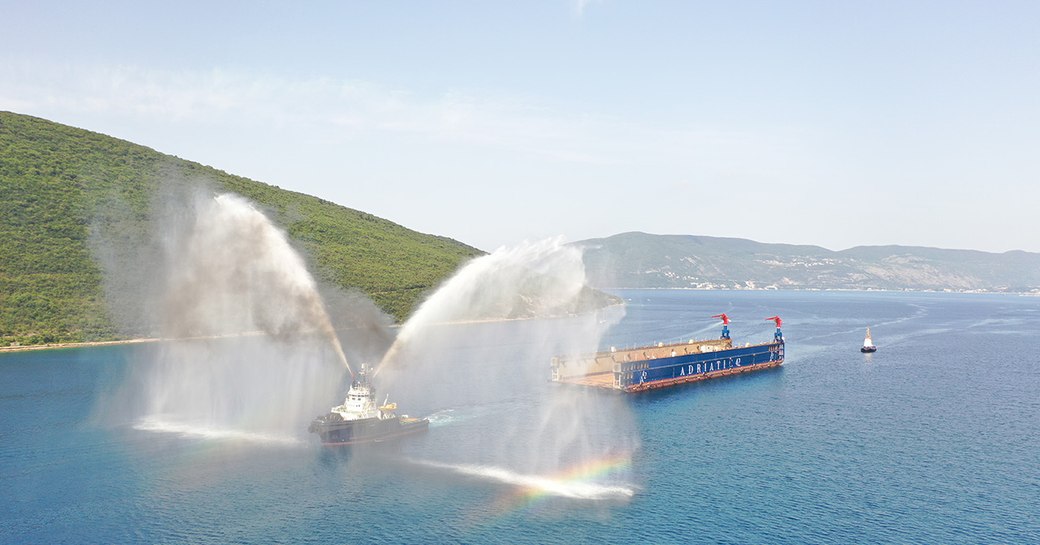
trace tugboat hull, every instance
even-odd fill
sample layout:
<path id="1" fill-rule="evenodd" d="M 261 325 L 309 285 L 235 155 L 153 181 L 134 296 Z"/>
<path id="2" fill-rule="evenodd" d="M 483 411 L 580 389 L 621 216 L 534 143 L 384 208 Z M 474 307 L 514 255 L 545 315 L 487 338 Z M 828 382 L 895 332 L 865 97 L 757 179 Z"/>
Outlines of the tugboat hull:
<path id="1" fill-rule="evenodd" d="M 378 418 L 369 418 L 354 420 L 336 420 L 329 415 L 315 420 L 311 425 L 309 431 L 318 434 L 323 444 L 328 446 L 360 444 L 387 440 L 427 430 L 429 426 L 429 419 L 406 418 L 400 417 L 382 419 Z"/>

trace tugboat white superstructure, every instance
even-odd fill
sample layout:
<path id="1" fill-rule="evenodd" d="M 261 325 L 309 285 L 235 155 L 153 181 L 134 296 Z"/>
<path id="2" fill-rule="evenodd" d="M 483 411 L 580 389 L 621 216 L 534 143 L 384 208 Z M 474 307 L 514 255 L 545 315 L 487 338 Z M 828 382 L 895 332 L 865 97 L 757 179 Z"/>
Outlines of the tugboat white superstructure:
<path id="1" fill-rule="evenodd" d="M 387 440 L 428 429 L 429 419 L 411 418 L 406 415 L 396 415 L 397 404 L 386 399 L 382 405 L 377 405 L 374 389 L 368 379 L 369 368 L 363 364 L 360 370 L 355 376 L 343 404 L 332 408 L 329 414 L 314 419 L 309 428 L 310 432 L 319 434 L 322 442 L 327 445 L 346 445 Z"/>

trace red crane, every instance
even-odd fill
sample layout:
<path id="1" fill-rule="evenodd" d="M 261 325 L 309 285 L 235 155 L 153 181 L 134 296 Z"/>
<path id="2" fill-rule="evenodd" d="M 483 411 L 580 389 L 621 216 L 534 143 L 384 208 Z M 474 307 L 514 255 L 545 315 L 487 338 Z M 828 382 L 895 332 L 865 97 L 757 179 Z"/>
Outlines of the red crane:
<path id="1" fill-rule="evenodd" d="M 714 315 L 711 317 L 721 319 L 723 323 L 721 334 L 721 339 L 730 339 L 730 334 L 728 329 L 729 317 L 724 313 L 716 315 Z"/>
<path id="2" fill-rule="evenodd" d="M 778 329 L 781 327 L 782 323 L 782 319 L 778 316 L 774 316 L 764 319 L 774 321 L 775 324 Z"/>

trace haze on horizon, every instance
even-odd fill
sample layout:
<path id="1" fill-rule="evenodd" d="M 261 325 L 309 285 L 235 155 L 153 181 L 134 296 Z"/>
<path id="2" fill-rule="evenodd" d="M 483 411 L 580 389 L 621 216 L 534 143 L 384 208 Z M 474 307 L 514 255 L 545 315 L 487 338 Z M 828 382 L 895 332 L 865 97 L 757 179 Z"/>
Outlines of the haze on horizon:
<path id="1" fill-rule="evenodd" d="M 381 216 L 419 231 L 448 236 L 483 249 L 561 234 L 571 241 L 631 231 L 732 237 L 843 249 L 853 246 L 895 244 L 1003 252 L 1016 249 L 1040 252 L 1040 163 L 1035 159 L 1040 139 L 1040 4 L 1029 2 L 753 3 L 550 1 L 531 3 L 313 3 L 179 3 L 173 4 L 24 2 L 0 1 L 6 21 L 0 60 L 0 107 L 111 135 L 207 165 Z"/>

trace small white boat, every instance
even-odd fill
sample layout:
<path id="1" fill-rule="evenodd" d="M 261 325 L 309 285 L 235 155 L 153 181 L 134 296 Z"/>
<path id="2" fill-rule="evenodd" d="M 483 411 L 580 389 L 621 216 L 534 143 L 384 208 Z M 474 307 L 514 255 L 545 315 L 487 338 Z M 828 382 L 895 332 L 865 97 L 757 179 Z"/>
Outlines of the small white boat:
<path id="1" fill-rule="evenodd" d="M 873 343 L 869 327 L 866 330 L 865 339 L 861 348 L 861 352 L 865 353 L 869 353 L 876 352 L 877 348 Z"/>

